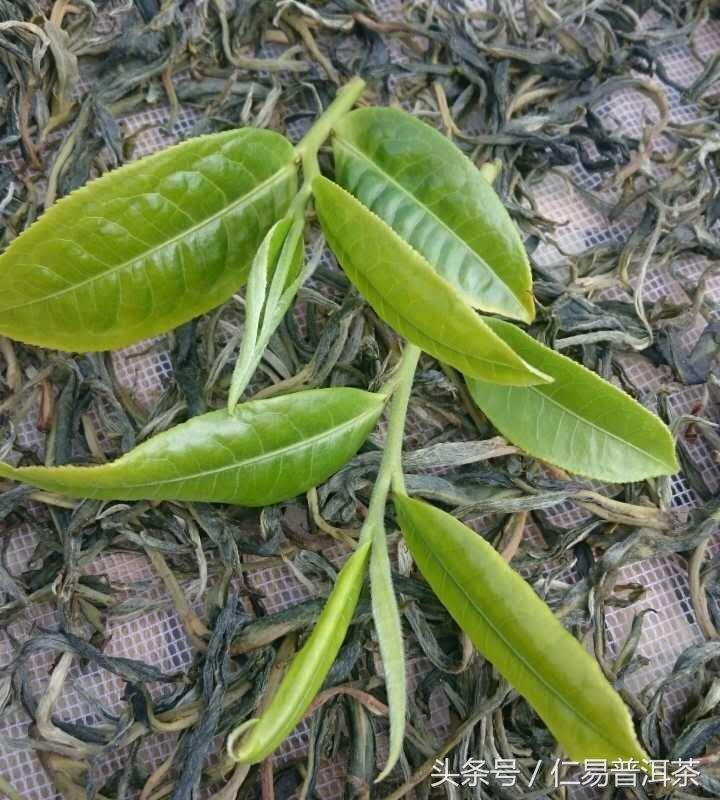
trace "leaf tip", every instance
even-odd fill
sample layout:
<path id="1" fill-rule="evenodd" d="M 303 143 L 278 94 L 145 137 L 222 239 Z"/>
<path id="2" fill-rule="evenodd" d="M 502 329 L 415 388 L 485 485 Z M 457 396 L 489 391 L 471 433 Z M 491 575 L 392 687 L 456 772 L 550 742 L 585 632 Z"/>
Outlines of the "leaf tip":
<path id="1" fill-rule="evenodd" d="M 529 382 L 529 385 L 545 385 L 554 383 L 555 379 L 546 373 L 536 368 L 531 365 L 527 364 L 528 369 L 535 380 Z"/>
<path id="2" fill-rule="evenodd" d="M 377 784 L 381 783 L 391 773 L 395 766 L 399 757 L 399 754 L 392 759 L 389 758 L 385 766 L 379 775 L 374 779 L 374 783 Z"/>
<path id="3" fill-rule="evenodd" d="M 240 763 L 252 763 L 253 759 L 251 743 L 246 740 L 244 743 L 240 741 L 250 729 L 256 726 L 259 721 L 259 718 L 253 718 L 241 724 L 231 731 L 228 736 L 226 748 L 229 757 L 234 761 Z"/>
<path id="4" fill-rule="evenodd" d="M 532 290 L 518 300 L 524 313 L 522 317 L 520 318 L 522 322 L 529 325 L 534 322 L 536 315 L 535 301 Z"/>

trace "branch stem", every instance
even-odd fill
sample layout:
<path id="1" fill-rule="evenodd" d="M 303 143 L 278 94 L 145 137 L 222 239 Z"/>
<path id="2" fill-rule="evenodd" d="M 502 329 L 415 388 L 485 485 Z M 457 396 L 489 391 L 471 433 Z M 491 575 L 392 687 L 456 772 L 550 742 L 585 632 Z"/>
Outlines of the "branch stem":
<path id="1" fill-rule="evenodd" d="M 372 536 L 373 529 L 377 526 L 382 530 L 385 506 L 391 485 L 404 492 L 404 482 L 402 466 L 402 446 L 406 415 L 415 372 L 421 350 L 413 344 L 408 343 L 405 348 L 395 377 L 392 382 L 392 397 L 386 439 L 381 463 L 377 478 L 373 488 L 367 517 L 361 533 L 360 544 Z"/>
<path id="2" fill-rule="evenodd" d="M 366 85 L 364 80 L 359 77 L 355 77 L 342 88 L 338 92 L 334 100 L 315 122 L 305 136 L 298 144 L 295 149 L 296 155 L 300 159 L 303 170 L 303 185 L 294 200 L 291 211 L 296 215 L 304 213 L 305 206 L 310 196 L 312 181 L 320 172 L 317 155 L 320 148 L 331 133 L 332 128 L 339 120 L 343 116 L 350 111 L 362 94 Z"/>
<path id="3" fill-rule="evenodd" d="M 342 116 L 348 112 L 361 96 L 366 85 L 364 80 L 359 77 L 355 77 L 339 90 L 334 100 L 316 121 L 305 136 L 296 147 L 296 153 L 303 159 L 308 152 L 316 154 L 320 147 L 328 137 L 333 127 Z"/>

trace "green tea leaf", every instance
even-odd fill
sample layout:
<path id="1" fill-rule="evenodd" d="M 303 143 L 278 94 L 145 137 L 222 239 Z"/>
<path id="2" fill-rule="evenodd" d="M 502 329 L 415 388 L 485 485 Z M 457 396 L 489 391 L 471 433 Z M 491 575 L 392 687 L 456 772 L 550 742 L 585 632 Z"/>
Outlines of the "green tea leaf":
<path id="1" fill-rule="evenodd" d="M 437 274 L 423 257 L 401 238 L 381 219 L 341 187 L 322 176 L 312 181 L 315 205 L 328 242 L 348 276 L 380 317 L 407 339 L 430 354 L 468 374 L 493 382 L 525 385 L 544 382 L 545 376 L 527 364 L 505 344 L 465 302 L 453 286 Z"/>
<path id="2" fill-rule="evenodd" d="M 244 724 L 230 734 L 227 744 L 228 754 L 236 761 L 253 764 L 262 760 L 272 753 L 298 723 L 321 687 L 335 659 L 345 637 L 356 607 L 363 582 L 371 543 L 367 542 L 359 547 L 345 564 L 309 638 L 291 663 L 269 705 L 260 718 Z"/>
<path id="3" fill-rule="evenodd" d="M 380 782 L 392 771 L 400 756 L 403 744 L 407 709 L 406 665 L 401 620 L 393 583 L 384 525 L 376 524 L 371 534 L 372 548 L 370 564 L 371 596 L 374 622 L 380 647 L 383 669 L 388 700 L 390 723 L 390 739 L 388 756 L 384 767 L 375 782 Z"/>
<path id="4" fill-rule="evenodd" d="M 76 497 L 121 500 L 174 500 L 230 503 L 249 506 L 264 506 L 294 497 L 328 478 L 355 454 L 374 426 L 382 411 L 384 400 L 382 396 L 356 389 L 339 387 L 302 392 L 243 404 L 232 416 L 226 411 L 216 411 L 201 415 L 151 438 L 112 463 L 96 466 L 14 467 L 0 462 L 0 476 L 20 481 L 48 490 Z"/>
<path id="5" fill-rule="evenodd" d="M 422 254 L 437 272 L 457 289 L 467 303 L 478 309 L 530 322 L 535 315 L 530 268 L 525 250 L 517 229 L 494 190 L 468 158 L 449 140 L 433 128 L 401 110 L 384 108 L 362 108 L 345 115 L 334 128 L 333 148 L 335 157 L 336 181 L 391 226 L 401 238 Z"/>
<path id="6" fill-rule="evenodd" d="M 466 632 L 476 647 L 511 685 L 526 698 L 543 720 L 571 759 L 643 760 L 647 758 L 635 735 L 630 715 L 622 700 L 605 678 L 597 662 L 565 628 L 533 590 L 485 540 L 447 513 L 420 501 L 399 494 L 394 497 L 398 519 L 411 553 L 423 575 L 462 630 Z"/>
<path id="7" fill-rule="evenodd" d="M 245 296 L 246 310 L 242 342 L 232 378 L 228 400 L 228 411 L 233 411 L 259 363 L 270 340 L 297 293 L 300 285 L 308 276 L 302 269 L 302 222 L 296 225 L 291 217 L 286 217 L 271 228 L 260 247 L 252 263 Z"/>
<path id="8" fill-rule="evenodd" d="M 4 286 L 0 301 L 0 333 L 28 343 L 73 351 L 93 351 L 120 347 L 169 330 L 225 301 L 245 281 L 253 256 L 271 225 L 285 213 L 297 189 L 293 147 L 283 136 L 266 130 L 242 129 L 196 138 L 108 173 L 56 203 L 39 220 L 12 242 L 0 259 L 0 278 Z"/>
<path id="9" fill-rule="evenodd" d="M 578 474 L 601 480 L 616 482 L 638 481 L 653 476 L 671 474 L 678 470 L 671 433 L 661 420 L 625 393 L 570 359 L 545 347 L 511 324 L 498 320 L 488 320 L 488 324 L 495 333 L 532 365 L 552 377 L 554 382 L 547 385 L 522 388 L 498 386 L 476 379 L 468 379 L 467 383 L 474 400 L 498 430 L 509 440 L 530 454 Z"/>

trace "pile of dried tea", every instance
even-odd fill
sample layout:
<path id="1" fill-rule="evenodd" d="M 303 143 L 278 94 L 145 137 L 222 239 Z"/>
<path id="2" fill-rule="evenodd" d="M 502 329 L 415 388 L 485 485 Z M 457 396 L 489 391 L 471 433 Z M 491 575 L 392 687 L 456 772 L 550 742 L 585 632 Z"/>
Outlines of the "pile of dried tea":
<path id="1" fill-rule="evenodd" d="M 0 23 L 0 141 L 9 156 L 0 166 L 0 403 L 4 442 L 0 464 L 0 619 L 0 790 L 10 797 L 281 797 L 453 796 L 459 784 L 502 798 L 538 791 L 564 797 L 568 786 L 641 786 L 649 796 L 662 795 L 668 781 L 685 796 L 716 794 L 714 690 L 718 612 L 715 580 L 718 468 L 718 85 L 720 22 L 708 4 L 534 2 L 308 6 L 300 3 L 139 4 L 101 11 L 58 1 L 44 12 L 31 3 L 5 2 Z"/>

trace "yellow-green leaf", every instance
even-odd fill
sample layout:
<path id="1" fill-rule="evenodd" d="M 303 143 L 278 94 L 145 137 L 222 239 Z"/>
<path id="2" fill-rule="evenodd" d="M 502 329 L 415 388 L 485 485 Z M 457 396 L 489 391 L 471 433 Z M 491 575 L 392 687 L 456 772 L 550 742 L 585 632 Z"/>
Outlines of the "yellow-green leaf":
<path id="1" fill-rule="evenodd" d="M 54 204 L 0 256 L 0 334 L 32 344 L 72 351 L 94 351 L 121 347 L 169 330 L 227 300 L 245 281 L 253 256 L 271 225 L 284 215 L 297 189 L 293 147 L 283 136 L 266 130 L 244 129 L 195 138 L 110 172 Z"/>
<path id="2" fill-rule="evenodd" d="M 228 411 L 233 412 L 261 359 L 269 341 L 297 293 L 300 284 L 305 276 L 302 270 L 302 224 L 295 225 L 289 215 L 274 225 L 268 232 L 253 260 L 248 279 L 245 295 L 245 316 L 242 342 L 233 373 L 228 398 Z"/>
<path id="3" fill-rule="evenodd" d="M 670 431 L 661 420 L 625 393 L 569 358 L 547 348 L 511 324 L 498 320 L 487 320 L 493 331 L 529 363 L 553 378 L 553 382 L 546 385 L 520 388 L 494 385 L 477 379 L 467 379 L 468 387 L 476 403 L 500 432 L 516 445 L 532 455 L 580 475 L 612 482 L 628 482 L 676 472 L 679 468 Z"/>
<path id="4" fill-rule="evenodd" d="M 435 272 L 425 259 L 376 215 L 345 190 L 322 176 L 312 182 L 315 205 L 328 242 L 348 276 L 379 316 L 411 342 L 437 358 L 472 376 L 495 382 L 514 385 L 527 385 L 546 381 L 545 375 L 528 365 L 504 343 L 470 307 L 453 286 Z"/>
<path id="5" fill-rule="evenodd" d="M 299 722 L 321 687 L 336 657 L 351 622 L 363 583 L 370 547 L 370 541 L 359 547 L 345 564 L 309 638 L 292 661 L 269 705 L 260 718 L 243 724 L 230 734 L 227 745 L 229 756 L 238 762 L 254 764 L 269 756 Z"/>
<path id="6" fill-rule="evenodd" d="M 429 125 L 398 109 L 380 108 L 362 108 L 345 115 L 335 126 L 333 144 L 337 182 L 391 226 L 399 236 L 419 251 L 438 273 L 456 288 L 470 305 L 481 310 L 530 322 L 535 317 L 531 273 L 526 253 L 517 229 L 495 191 L 468 158 L 449 140 Z"/>
<path id="7" fill-rule="evenodd" d="M 15 467 L 0 462 L 0 476 L 74 497 L 119 500 L 168 500 L 221 502 L 250 506 L 264 506 L 294 497 L 330 477 L 356 453 L 374 426 L 382 411 L 384 400 L 382 396 L 357 389 L 339 387 L 313 390 L 243 404 L 232 414 L 222 410 L 197 416 L 151 438 L 112 463 L 97 466 Z"/>
<path id="8" fill-rule="evenodd" d="M 629 712 L 620 697 L 604 676 L 597 662 L 563 626 L 525 580 L 511 568 L 497 552 L 478 535 L 447 513 L 423 502 L 398 494 L 395 503 L 399 522 L 411 553 L 419 569 L 445 607 L 481 653 L 514 688 L 528 700 L 571 759 L 637 760 L 642 763 L 647 757 L 637 739 Z"/>
<path id="9" fill-rule="evenodd" d="M 407 711 L 407 694 L 406 663 L 400 612 L 394 588 L 385 530 L 384 526 L 376 523 L 371 534 L 372 548 L 370 559 L 370 575 L 373 616 L 380 648 L 389 710 L 390 733 L 387 760 L 375 782 L 382 782 L 395 766 L 402 752 Z"/>

